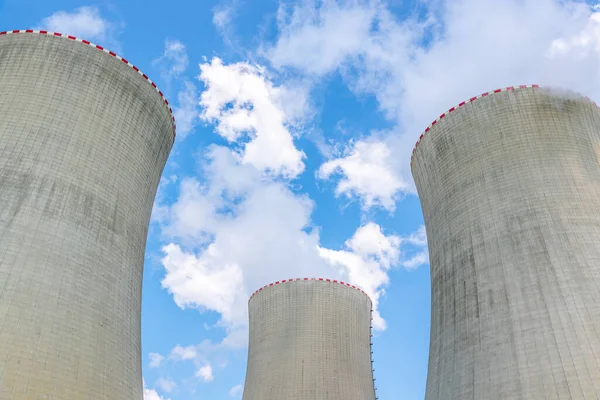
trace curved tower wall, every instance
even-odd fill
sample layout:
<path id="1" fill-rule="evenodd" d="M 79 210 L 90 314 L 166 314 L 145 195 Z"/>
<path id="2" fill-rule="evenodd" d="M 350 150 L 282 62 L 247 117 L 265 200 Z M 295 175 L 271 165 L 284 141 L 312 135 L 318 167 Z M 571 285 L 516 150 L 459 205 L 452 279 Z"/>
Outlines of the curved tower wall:
<path id="1" fill-rule="evenodd" d="M 307 400 L 375 400 L 370 345 L 371 333 L 371 301 L 363 291 L 350 285 L 327 279 L 293 279 L 272 284 L 257 291 L 249 300 L 250 335 L 247 372 L 243 396 L 243 400 L 279 400 L 284 399 Z"/>
<path id="2" fill-rule="evenodd" d="M 424 215 L 430 255 L 432 302 L 430 353 L 426 400 L 468 399 L 596 399 L 600 389 L 600 110 L 588 99 L 572 94 L 564 95 L 534 86 L 510 88 L 483 94 L 457 106 L 430 126 L 413 153 L 412 168 Z"/>
<path id="3" fill-rule="evenodd" d="M 113 53 L 70 36 L 36 31 L 0 33 L 0 399 L 142 399 L 140 342 L 140 318 L 142 271 L 149 218 L 159 179 L 174 140 L 174 127 L 170 110 L 163 97 L 139 70 Z"/>

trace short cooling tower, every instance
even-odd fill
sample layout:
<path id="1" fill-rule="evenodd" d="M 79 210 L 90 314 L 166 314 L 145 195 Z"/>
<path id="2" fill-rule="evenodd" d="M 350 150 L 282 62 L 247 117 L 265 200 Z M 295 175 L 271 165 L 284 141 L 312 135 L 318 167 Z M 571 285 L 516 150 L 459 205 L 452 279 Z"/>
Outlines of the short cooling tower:
<path id="1" fill-rule="evenodd" d="M 42 31 L 0 32 L 0 399 L 92 400 L 140 400 L 142 396 L 140 341 L 140 316 L 142 273 L 148 224 L 158 182 L 174 140 L 174 124 L 168 103 L 148 78 L 126 60 L 107 50 L 75 37 Z"/>
<path id="2" fill-rule="evenodd" d="M 597 399 L 600 394 L 600 112 L 595 104 L 582 96 L 530 86 L 520 86 L 485 93 L 455 107 L 435 121 L 421 138 L 413 154 L 412 168 L 424 215 L 430 256 L 432 301 L 430 355 L 426 400 L 494 399 L 567 400 Z"/>
<path id="3" fill-rule="evenodd" d="M 253 294 L 249 301 L 250 334 L 248 363 L 243 400 L 375 400 L 371 355 L 371 301 L 363 291 L 351 285 L 333 280 L 304 278 L 278 282 L 264 287 Z"/>

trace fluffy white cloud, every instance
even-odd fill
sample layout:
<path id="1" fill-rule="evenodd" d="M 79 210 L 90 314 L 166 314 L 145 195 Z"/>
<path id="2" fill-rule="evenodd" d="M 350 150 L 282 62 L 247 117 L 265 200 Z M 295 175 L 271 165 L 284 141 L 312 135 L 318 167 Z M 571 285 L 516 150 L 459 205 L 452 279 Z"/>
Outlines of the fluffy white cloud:
<path id="1" fill-rule="evenodd" d="M 223 319 L 230 321 L 237 319 L 235 313 L 241 311 L 233 305 L 239 303 L 236 293 L 244 293 L 243 286 L 243 274 L 238 264 L 227 264 L 211 263 L 210 261 L 204 262 L 193 254 L 183 252 L 180 247 L 174 244 L 170 244 L 162 249 L 166 254 L 163 263 L 167 273 L 161 284 L 170 290 L 177 305 L 182 308 L 197 306 L 200 308 L 215 311 L 221 314 Z M 207 258 L 219 257 L 219 248 L 211 243 L 206 253 Z"/>
<path id="2" fill-rule="evenodd" d="M 187 346 L 185 347 L 177 345 L 172 351 L 169 357 L 170 359 L 179 360 L 191 360 L 196 358 L 198 354 L 195 346 Z"/>
<path id="3" fill-rule="evenodd" d="M 206 364 L 198 369 L 195 376 L 200 378 L 205 382 L 209 382 L 213 381 L 214 377 L 213 376 L 213 372 L 212 368 L 210 364 Z"/>
<path id="4" fill-rule="evenodd" d="M 341 267 L 346 271 L 350 282 L 359 284 L 371 297 L 374 309 L 373 322 L 374 329 L 383 330 L 386 326 L 377 309 L 378 301 L 381 295 L 385 294 L 384 287 L 389 281 L 388 270 L 399 264 L 402 238 L 394 235 L 385 236 L 379 226 L 374 223 L 369 223 L 357 229 L 353 237 L 346 241 L 345 245 L 347 249 L 337 251 L 319 247 L 319 251 L 322 257 L 328 260 L 334 265 Z"/>
<path id="5" fill-rule="evenodd" d="M 363 93 L 375 96 L 381 109 L 397 126 L 386 135 L 353 143 L 347 153 L 325 164 L 323 177 L 334 170 L 344 175 L 339 184 L 338 193 L 351 193 L 362 196 L 365 205 L 389 205 L 394 193 L 414 192 L 409 163 L 412 148 L 417 138 L 431 121 L 455 104 L 474 95 L 500 87 L 518 84 L 537 83 L 548 86 L 568 87 L 600 99 L 600 15 L 595 8 L 583 2 L 555 0 L 509 0 L 500 2 L 492 0 L 446 0 L 424 3 L 429 9 L 426 19 L 397 21 L 380 1 L 347 1 L 329 1 L 318 7 L 315 2 L 304 3 L 287 12 L 279 19 L 280 36 L 275 44 L 264 52 L 275 66 L 282 69 L 289 68 L 311 76 L 323 76 L 337 69 L 355 93 Z M 356 155 L 364 152 L 365 146 L 373 148 L 377 140 L 395 156 L 383 159 L 375 169 L 371 159 Z M 385 196 L 381 185 L 373 185 L 382 176 L 387 176 Z"/>
<path id="6" fill-rule="evenodd" d="M 170 244 L 164 247 L 163 264 L 167 273 L 162 283 L 173 295 L 179 307 L 191 307 L 219 312 L 224 324 L 230 327 L 245 326 L 247 315 L 246 303 L 250 292 L 272 280 L 284 279 L 297 275 L 315 276 L 329 269 L 317 252 L 318 234 L 310 229 L 310 216 L 313 204 L 308 198 L 292 193 L 285 183 L 269 180 L 253 167 L 242 163 L 236 155 L 226 148 L 213 147 L 207 155 L 210 161 L 205 167 L 206 184 L 201 186 L 195 179 L 182 182 L 179 199 L 171 208 L 172 224 L 164 229 L 174 238 L 210 238 L 207 246 L 201 246 L 195 251 L 188 251 L 177 244 Z M 203 213 L 201 218 L 190 217 L 197 208 Z M 189 240 L 190 245 L 195 241 Z"/>
<path id="7" fill-rule="evenodd" d="M 318 231 L 310 227 L 313 204 L 307 197 L 293 193 L 285 183 L 267 179 L 251 166 L 242 164 L 232 152 L 225 148 L 214 147 L 207 154 L 211 161 L 205 167 L 207 180 L 204 186 L 193 180 L 182 182 L 179 200 L 171 207 L 171 219 L 175 223 L 166 229 L 173 238 L 209 238 L 206 245 L 186 248 L 174 243 L 164 246 L 163 266 L 167 272 L 161 284 L 172 293 L 179 307 L 215 311 L 221 315 L 221 323 L 228 331 L 231 344 L 242 345 L 246 342 L 247 312 L 247 300 L 252 291 L 272 281 L 298 277 L 328 277 L 348 281 L 363 288 L 377 301 L 388 281 L 387 270 L 403 264 L 401 244 L 422 249 L 425 244 L 391 235 L 386 236 L 376 224 L 370 223 L 358 229 L 352 239 L 346 242 L 347 250 L 338 251 L 321 248 Z M 190 218 L 196 208 L 201 210 L 202 218 Z M 188 216 L 190 224 L 181 223 Z M 385 326 L 381 323 L 376 326 L 381 329 Z M 418 260 L 412 260 L 415 267 Z"/>
<path id="8" fill-rule="evenodd" d="M 322 248 L 318 229 L 312 225 L 311 216 L 314 206 L 311 199 L 294 191 L 289 182 L 304 170 L 303 155 L 294 145 L 293 132 L 308 115 L 308 91 L 302 80 L 275 86 L 263 68 L 245 63 L 225 65 L 218 59 L 202 64 L 200 78 L 206 86 L 200 98 L 203 120 L 214 124 L 217 132 L 231 143 L 231 148 L 212 145 L 201 155 L 200 164 L 202 177 L 180 179 L 177 201 L 167 207 L 166 216 L 160 220 L 163 234 L 168 243 L 163 248 L 162 264 L 166 271 L 161 285 L 172 294 L 178 307 L 218 313 L 220 317 L 218 325 L 226 330 L 226 337 L 221 343 L 203 342 L 199 345 L 175 346 L 168 359 L 193 361 L 200 377 L 211 376 L 220 364 L 213 361 L 222 353 L 247 344 L 247 303 L 249 295 L 258 288 L 272 281 L 300 277 L 325 277 L 343 280 L 361 287 L 371 295 L 376 305 L 388 282 L 388 271 L 394 267 L 418 265 L 421 261 L 413 257 L 406 257 L 405 246 L 422 251 L 425 245 L 398 236 L 384 234 L 378 224 L 368 223 L 359 228 L 341 251 Z M 376 145 L 362 149 L 358 157 L 372 160 L 373 168 L 378 168 L 379 158 L 386 151 Z M 385 203 L 390 209 L 393 195 L 389 190 L 371 198 L 372 203 Z M 385 329 L 385 323 L 377 313 L 376 329 Z M 333 168 L 323 174 L 338 172 L 339 168 Z"/>
<path id="9" fill-rule="evenodd" d="M 143 393 L 143 400 L 170 400 L 159 395 L 156 390 L 144 388 Z"/>
<path id="10" fill-rule="evenodd" d="M 336 188 L 336 195 L 357 196 L 363 203 L 364 209 L 379 205 L 389 210 L 395 209 L 398 193 L 402 190 L 406 190 L 405 184 L 389 167 L 393 155 L 388 145 L 384 142 L 372 140 L 368 141 L 359 141 L 349 146 L 342 157 L 329 160 L 320 167 L 318 174 L 321 179 L 326 179 L 335 174 L 343 175 Z"/>
<path id="11" fill-rule="evenodd" d="M 160 367 L 161 364 L 164 359 L 164 358 L 161 354 L 155 353 L 149 353 L 150 362 L 149 365 L 150 368 L 156 368 Z"/>
<path id="12" fill-rule="evenodd" d="M 157 391 L 153 389 L 148 389 L 146 386 L 145 380 L 143 380 L 143 400 L 170 400 L 159 395 Z"/>
<path id="13" fill-rule="evenodd" d="M 242 384 L 238 384 L 230 389 L 229 391 L 229 395 L 232 397 L 239 397 L 243 392 L 243 386 Z"/>
<path id="14" fill-rule="evenodd" d="M 206 121 L 216 124 L 216 131 L 230 142 L 236 142 L 245 136 L 249 138 L 242 146 L 242 162 L 250 164 L 261 170 L 268 171 L 287 177 L 295 177 L 304 170 L 303 158 L 304 154 L 295 147 L 292 132 L 290 132 L 289 118 L 284 111 L 285 105 L 281 103 L 284 98 L 285 88 L 274 86 L 265 73 L 264 68 L 243 62 L 227 65 L 215 57 L 211 62 L 202 64 L 200 78 L 206 86 L 206 90 L 201 94 L 202 118 Z"/>
<path id="15" fill-rule="evenodd" d="M 175 381 L 173 379 L 169 378 L 159 378 L 156 383 L 156 387 L 157 385 L 163 391 L 168 393 L 172 391 L 177 385 Z"/>
<path id="16" fill-rule="evenodd" d="M 108 31 L 112 26 L 107 20 L 101 17 L 97 7 L 84 6 L 78 8 L 71 12 L 63 11 L 59 11 L 47 17 L 42 20 L 40 29 L 68 34 L 89 40 L 103 40 L 106 38 Z"/>
<path id="17" fill-rule="evenodd" d="M 377 10 L 367 4 L 360 4 L 352 1 L 346 4 L 329 1 L 324 3 L 321 9 L 317 8 L 316 2 L 306 1 L 288 13 L 285 6 L 281 6 L 278 16 L 280 32 L 276 46 L 265 51 L 265 53 L 275 67 L 290 66 L 300 69 L 311 74 L 321 75 L 326 74 L 336 69 L 347 60 L 348 55 L 353 55 L 367 47 L 371 28 L 371 22 L 375 16 Z"/>

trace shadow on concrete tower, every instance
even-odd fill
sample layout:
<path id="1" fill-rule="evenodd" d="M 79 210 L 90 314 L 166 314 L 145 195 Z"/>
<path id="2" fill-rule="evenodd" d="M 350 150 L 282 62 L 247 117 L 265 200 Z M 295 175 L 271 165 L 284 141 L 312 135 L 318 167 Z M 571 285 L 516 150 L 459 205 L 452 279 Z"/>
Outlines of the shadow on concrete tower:
<path id="1" fill-rule="evenodd" d="M 249 300 L 250 335 L 247 372 L 243 396 L 243 400 L 371 400 L 375 399 L 371 354 L 371 321 L 372 303 L 368 296 L 361 290 L 351 285 L 328 279 L 303 278 L 277 282 L 256 291 Z"/>
<path id="2" fill-rule="evenodd" d="M 0 33 L 0 399 L 46 399 L 67 400 L 84 399 L 129 400 L 142 398 L 140 342 L 140 319 L 142 272 L 149 219 L 158 183 L 174 139 L 174 123 L 169 105 L 154 84 L 133 65 L 108 50 L 71 36 L 42 31 L 14 31 Z"/>
<path id="3" fill-rule="evenodd" d="M 432 302 L 430 350 L 426 400 L 474 399 L 596 399 L 600 389 L 600 110 L 590 100 L 576 94 L 540 88 L 534 85 L 507 88 L 483 94 L 455 107 L 435 121 L 421 138 L 413 153 L 412 168 L 424 215 L 430 256 Z"/>

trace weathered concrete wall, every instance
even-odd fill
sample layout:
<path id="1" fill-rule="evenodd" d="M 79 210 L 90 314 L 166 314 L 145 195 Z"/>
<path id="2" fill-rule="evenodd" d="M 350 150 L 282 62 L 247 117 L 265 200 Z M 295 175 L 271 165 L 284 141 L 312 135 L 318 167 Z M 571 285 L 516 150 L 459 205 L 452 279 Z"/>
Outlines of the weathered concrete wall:
<path id="1" fill-rule="evenodd" d="M 370 340 L 371 324 L 371 302 L 367 295 L 358 289 L 337 283 L 320 280 L 302 280 L 283 282 L 266 287 L 253 295 L 249 302 L 250 337 L 248 363 L 243 400 L 375 400 L 371 360 Z"/>
<path id="2" fill-rule="evenodd" d="M 142 270 L 149 217 L 159 179 L 172 145 L 173 129 L 169 108 L 154 88 L 126 63 L 86 44 L 65 38 L 33 33 L 0 35 L 0 399 L 46 399 L 67 400 L 84 399 L 129 400 L 142 398 L 140 343 L 140 317 Z"/>
<path id="3" fill-rule="evenodd" d="M 432 297 L 431 342 L 426 396 L 427 400 L 470 399 L 597 399 L 600 391 L 600 110 L 588 100 L 575 95 L 565 96 L 543 89 L 529 87 L 492 93 L 462 106 L 439 120 L 421 140 L 414 154 L 412 167 L 424 215 L 430 254 Z"/>

